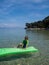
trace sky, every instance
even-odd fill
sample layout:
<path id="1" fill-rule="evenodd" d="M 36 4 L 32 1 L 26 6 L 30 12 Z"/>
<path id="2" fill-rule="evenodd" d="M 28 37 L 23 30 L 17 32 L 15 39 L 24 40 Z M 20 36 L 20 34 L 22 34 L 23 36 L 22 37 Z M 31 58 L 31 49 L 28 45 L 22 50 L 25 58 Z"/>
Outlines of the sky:
<path id="1" fill-rule="evenodd" d="M 36 21 L 44 19 L 46 16 L 49 16 L 49 0 L 0 0 L 0 27 L 25 27 L 25 23 L 35 22 Z"/>

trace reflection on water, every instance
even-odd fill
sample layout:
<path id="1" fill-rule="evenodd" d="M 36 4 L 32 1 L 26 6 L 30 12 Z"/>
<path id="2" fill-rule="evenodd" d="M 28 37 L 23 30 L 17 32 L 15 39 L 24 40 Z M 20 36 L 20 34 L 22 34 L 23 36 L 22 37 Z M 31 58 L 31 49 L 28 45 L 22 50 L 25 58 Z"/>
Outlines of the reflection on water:
<path id="1" fill-rule="evenodd" d="M 28 35 L 29 39 L 29 43 L 30 41 L 29 46 L 33 46 L 39 50 L 39 52 L 37 52 L 30 54 L 26 54 L 22 55 L 18 56 L 20 55 L 16 56 L 18 55 L 15 56 L 7 57 L 3 59 L 2 57 L 2 61 L 0 57 L 0 65 L 49 65 L 49 31 L 45 30 L 38 31 L 36 30 L 37 31 L 32 31 L 21 29 L 5 29 L 3 34 L 3 29 L 1 29 L 0 32 L 0 47 L 13 47 L 17 45 L 17 43 L 23 42 L 22 41 L 25 35 Z M 7 33 L 7 31 L 8 31 L 8 32 Z M 4 45 L 3 46 L 3 44 L 4 44 Z"/>
<path id="2" fill-rule="evenodd" d="M 5 56 L 0 57 L 0 61 L 6 61 L 18 59 L 23 58 L 28 58 L 33 56 L 35 54 L 31 53 L 27 53 L 23 54 L 13 54 Z"/>

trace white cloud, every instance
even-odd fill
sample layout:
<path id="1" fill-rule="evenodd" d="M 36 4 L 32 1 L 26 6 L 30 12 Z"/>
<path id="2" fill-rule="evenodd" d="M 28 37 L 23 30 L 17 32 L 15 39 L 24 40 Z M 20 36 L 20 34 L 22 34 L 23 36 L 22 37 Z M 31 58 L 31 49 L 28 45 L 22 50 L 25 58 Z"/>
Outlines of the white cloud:
<path id="1" fill-rule="evenodd" d="M 15 23 L 0 23 L 0 27 L 11 27 L 9 28 L 14 27 L 24 27 L 20 25 L 21 24 Z"/>
<path id="2" fill-rule="evenodd" d="M 35 3 L 39 3 L 43 2 L 43 0 L 30 0 Z"/>
<path id="3" fill-rule="evenodd" d="M 2 15 L 7 15 L 19 6 L 20 7 L 24 9 L 24 8 L 29 10 L 32 9 L 40 9 L 49 8 L 49 6 L 45 5 L 41 6 L 43 5 L 39 6 L 41 5 L 37 6 L 36 6 L 31 3 L 41 3 L 46 1 L 48 0 L 3 0 L 5 1 L 1 4 L 0 13 Z"/>
<path id="4" fill-rule="evenodd" d="M 15 21 L 16 22 L 16 21 L 20 21 L 20 20 L 27 20 L 28 19 L 28 17 L 32 17 L 35 16 L 35 17 L 40 17 L 40 16 L 43 16 L 39 13 L 36 12 L 36 10 L 43 10 L 43 9 L 49 8 L 49 5 L 46 5 L 43 2 L 48 1 L 48 0 L 4 0 L 3 4 L 1 4 L 1 8 L 0 8 L 0 15 L 4 15 L 4 17 L 7 16 L 6 18 L 9 19 L 8 21 L 13 22 Z M 26 10 L 26 12 L 29 14 L 26 14 L 26 18 L 25 15 L 21 16 L 19 15 L 19 16 L 12 16 L 12 17 L 8 16 L 8 14 L 11 15 L 9 13 L 12 12 L 15 9 L 16 10 L 18 7 L 23 9 L 23 11 Z M 3 26 L 17 26 L 15 24 L 14 25 L 13 24 L 7 24 L 6 22 L 5 24 L 2 24 Z M 36 4 L 37 3 L 38 5 L 37 6 L 32 3 L 35 3 Z M 12 18 L 12 17 L 17 17 L 14 19 L 14 18 Z M 27 11 L 30 11 L 29 13 Z M 41 3 L 43 3 L 42 5 Z M 30 14 L 30 12 L 32 13 Z M 18 26 L 19 24 L 17 24 Z M 18 19 L 16 20 L 16 19 Z M 34 11 L 33 10 L 34 10 Z M 8 18 L 7 18 L 8 17 Z M 10 18 L 11 18 L 11 19 Z"/>
<path id="5" fill-rule="evenodd" d="M 17 3 L 24 3 L 28 2 L 37 3 L 41 3 L 49 0 L 16 0 Z"/>
<path id="6" fill-rule="evenodd" d="M 49 5 L 43 5 L 40 7 L 44 9 L 49 8 Z"/>
<path id="7" fill-rule="evenodd" d="M 16 27 L 18 26 L 14 23 L 0 23 L 0 27 Z"/>

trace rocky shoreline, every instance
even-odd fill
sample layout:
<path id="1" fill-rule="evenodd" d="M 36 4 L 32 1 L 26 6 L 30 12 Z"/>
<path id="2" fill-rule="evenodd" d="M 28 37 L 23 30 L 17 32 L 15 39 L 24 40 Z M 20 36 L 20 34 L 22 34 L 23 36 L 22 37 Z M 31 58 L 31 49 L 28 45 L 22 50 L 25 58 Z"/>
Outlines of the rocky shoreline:
<path id="1" fill-rule="evenodd" d="M 49 30 L 49 16 L 48 16 L 43 19 L 43 20 L 35 22 L 27 23 L 26 24 L 26 25 L 25 29 L 32 30 Z"/>
<path id="2" fill-rule="evenodd" d="M 47 30 L 44 28 L 24 28 L 27 30 Z"/>

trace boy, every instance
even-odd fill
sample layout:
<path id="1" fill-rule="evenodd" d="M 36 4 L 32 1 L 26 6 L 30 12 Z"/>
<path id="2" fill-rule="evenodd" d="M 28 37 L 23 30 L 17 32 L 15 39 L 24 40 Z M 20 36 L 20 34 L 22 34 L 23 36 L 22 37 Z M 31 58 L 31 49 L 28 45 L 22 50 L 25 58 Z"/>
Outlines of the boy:
<path id="1" fill-rule="evenodd" d="M 26 48 L 28 45 L 29 41 L 28 40 L 28 36 L 25 36 L 25 37 L 22 43 L 21 43 L 16 47 L 19 48 Z"/>
<path id="2" fill-rule="evenodd" d="M 25 36 L 25 37 L 22 44 L 23 44 L 23 48 L 26 48 L 28 45 L 29 41 L 28 40 L 28 36 Z"/>

